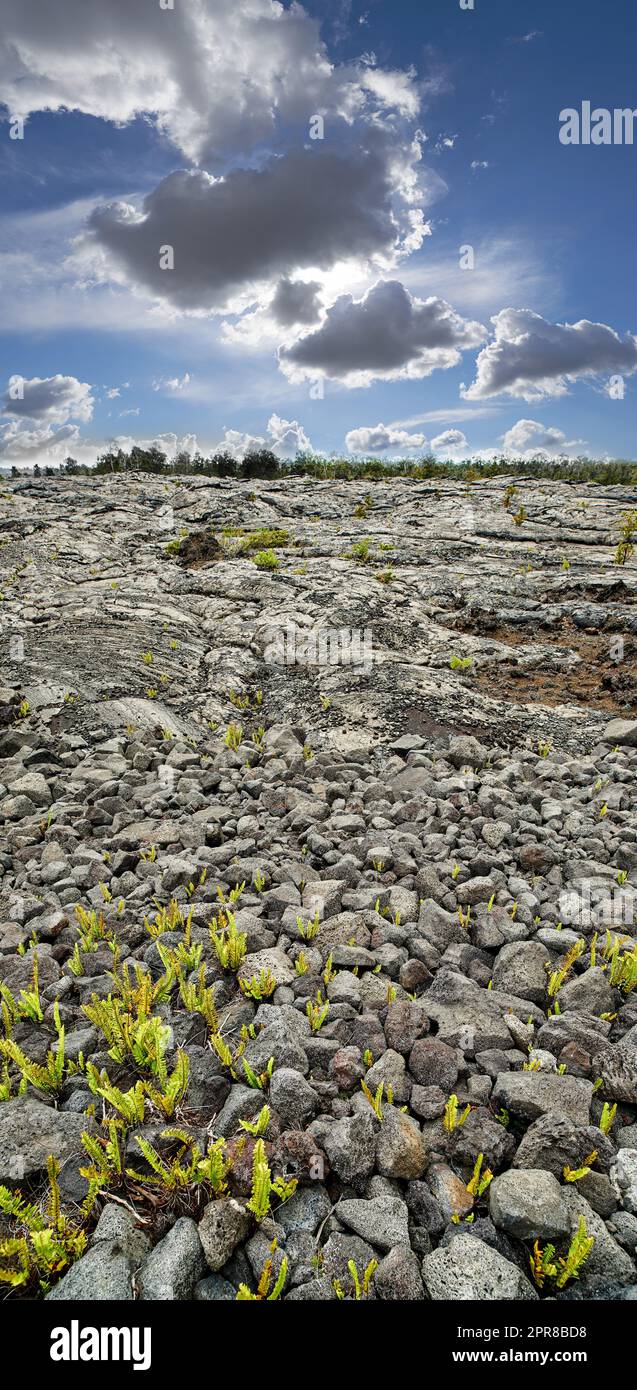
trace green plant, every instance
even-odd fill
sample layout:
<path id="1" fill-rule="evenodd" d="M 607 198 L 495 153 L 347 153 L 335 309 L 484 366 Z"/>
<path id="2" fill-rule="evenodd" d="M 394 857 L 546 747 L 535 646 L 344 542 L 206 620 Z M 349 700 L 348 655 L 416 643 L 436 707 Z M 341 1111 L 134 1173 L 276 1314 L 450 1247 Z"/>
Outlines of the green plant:
<path id="1" fill-rule="evenodd" d="M 266 879 L 258 869 L 253 882 L 254 883 L 254 887 L 257 893 L 262 893 L 266 886 Z"/>
<path id="2" fill-rule="evenodd" d="M 265 1089 L 272 1075 L 274 1064 L 274 1058 L 270 1057 L 265 1071 L 259 1075 L 254 1072 L 246 1058 L 242 1056 L 241 1060 L 247 1082 L 252 1088 Z"/>
<path id="3" fill-rule="evenodd" d="M 538 1288 L 542 1289 L 547 1279 L 554 1280 L 556 1288 L 562 1289 L 570 1279 L 578 1278 L 582 1268 L 588 1258 L 596 1239 L 588 1236 L 584 1218 L 580 1216 L 577 1230 L 572 1239 L 566 1256 L 554 1261 L 555 1246 L 551 1244 L 542 1249 L 537 1240 L 534 1244 L 533 1253 L 530 1257 L 530 1265 L 534 1280 Z"/>
<path id="4" fill-rule="evenodd" d="M 302 917 L 297 916 L 296 921 L 300 938 L 306 941 L 312 940 L 318 933 L 320 925 L 319 916 L 319 911 L 317 908 L 314 918 L 304 924 Z"/>
<path id="5" fill-rule="evenodd" d="M 522 504 L 518 511 L 513 518 L 514 524 L 518 527 L 522 525 L 527 518 L 527 514 L 526 509 Z"/>
<path id="6" fill-rule="evenodd" d="M 445 1106 L 443 1121 L 444 1128 L 449 1133 L 453 1132 L 455 1128 L 460 1127 L 464 1124 L 471 1110 L 470 1104 L 466 1105 L 462 1113 L 458 1115 L 458 1098 L 456 1094 L 452 1092 Z"/>
<path id="7" fill-rule="evenodd" d="M 470 657 L 461 658 L 454 654 L 452 654 L 449 664 L 451 669 L 454 670 L 467 671 L 471 669 L 472 663 L 472 658 Z"/>
<path id="8" fill-rule="evenodd" d="M 266 570 L 274 570 L 278 568 L 279 564 L 279 558 L 273 549 L 258 551 L 253 557 L 254 563 L 259 569 Z"/>
<path id="9" fill-rule="evenodd" d="M 272 1179 L 271 1172 L 267 1159 L 263 1141 L 260 1137 L 255 1143 L 253 1156 L 252 1185 L 251 1195 L 246 1205 L 259 1223 L 267 1216 L 270 1210 L 272 1192 L 283 1202 L 287 1201 L 297 1189 L 297 1179 L 286 1181 L 282 1178 Z"/>
<path id="10" fill-rule="evenodd" d="M 346 553 L 346 558 L 356 559 L 363 563 L 367 562 L 369 558 L 370 539 L 366 538 L 352 544 L 350 551 Z"/>
<path id="11" fill-rule="evenodd" d="M 612 1105 L 605 1101 L 603 1106 L 599 1124 L 599 1127 L 603 1134 L 608 1135 L 612 1128 L 617 1112 L 617 1102 Z"/>
<path id="12" fill-rule="evenodd" d="M 98 914 L 95 910 L 86 911 L 79 903 L 75 908 L 75 914 L 78 925 L 79 937 L 79 945 L 84 952 L 93 952 L 98 950 L 100 943 L 110 940 L 112 934 L 106 925 L 102 912 Z"/>
<path id="13" fill-rule="evenodd" d="M 236 972 L 245 957 L 247 948 L 247 935 L 239 931 L 233 914 L 229 911 L 226 915 L 227 925 L 222 931 L 213 932 L 211 927 L 211 937 L 217 958 L 224 969 Z"/>
<path id="14" fill-rule="evenodd" d="M 273 1256 L 277 1248 L 276 1238 L 270 1247 L 271 1253 L 263 1266 L 256 1293 L 252 1293 L 246 1284 L 240 1284 L 236 1297 L 236 1301 L 276 1301 L 280 1298 L 286 1283 L 288 1264 L 286 1256 L 282 1259 L 278 1275 L 272 1288 L 273 1270 Z"/>
<path id="15" fill-rule="evenodd" d="M 319 1032 L 327 1017 L 329 1012 L 329 1003 L 324 1001 L 320 990 L 318 990 L 315 1001 L 308 1000 L 306 1006 L 306 1013 L 309 1020 L 312 1032 Z"/>
<path id="16" fill-rule="evenodd" d="M 563 985 L 574 963 L 581 955 L 585 948 L 585 942 L 583 938 L 579 938 L 569 949 L 558 967 L 550 973 L 547 991 L 550 999 L 555 999 Z"/>
<path id="17" fill-rule="evenodd" d="M 149 1080 L 143 1083 L 145 1092 L 151 1104 L 167 1118 L 172 1118 L 177 1108 L 186 1097 L 189 1079 L 189 1060 L 187 1054 L 181 1049 L 177 1049 L 175 1064 L 173 1071 L 168 1075 L 164 1070 L 160 1078 L 160 1086 L 155 1086 Z"/>
<path id="18" fill-rule="evenodd" d="M 199 1013 L 203 1018 L 212 1034 L 217 1034 L 219 1026 L 219 1021 L 215 1001 L 214 986 L 206 986 L 206 966 L 202 965 L 196 980 L 185 980 L 182 975 L 178 975 L 178 980 L 180 996 L 186 1010 L 191 1013 Z"/>
<path id="19" fill-rule="evenodd" d="M 380 1082 L 374 1095 L 364 1079 L 361 1079 L 361 1088 L 366 1098 L 379 1120 L 383 1121 L 383 1110 L 384 1082 Z"/>
<path id="20" fill-rule="evenodd" d="M 92 1135 L 87 1132 L 82 1132 L 81 1141 L 87 1155 L 91 1162 L 80 1168 L 80 1174 L 86 1178 L 88 1185 L 88 1192 L 82 1207 L 86 1215 L 90 1214 L 97 1198 L 109 1189 L 120 1184 L 124 1174 L 124 1131 L 118 1121 L 112 1120 L 107 1123 L 107 1135 Z"/>
<path id="21" fill-rule="evenodd" d="M 243 739 L 243 727 L 231 722 L 224 737 L 224 743 L 233 751 L 237 751 Z"/>
<path id="22" fill-rule="evenodd" d="M 172 1030 L 156 1016 L 149 1016 L 140 1010 L 136 1017 L 127 1011 L 122 1001 L 109 995 L 107 999 L 101 1000 L 93 994 L 90 1004 L 83 1005 L 83 1011 L 89 1019 L 104 1035 L 108 1044 L 109 1055 L 119 1064 L 131 1055 L 140 1067 L 149 1069 L 155 1074 L 159 1074 Z"/>
<path id="23" fill-rule="evenodd" d="M 635 537 L 637 533 L 637 509 L 622 514 L 620 521 L 620 532 L 619 539 L 614 556 L 614 564 L 624 565 L 635 551 Z"/>
<path id="24" fill-rule="evenodd" d="M 187 1132 L 177 1129 L 163 1130 L 163 1139 L 179 1139 L 181 1146 L 176 1156 L 167 1161 L 161 1158 L 154 1146 L 143 1136 L 135 1136 L 136 1142 L 151 1171 L 149 1175 L 127 1167 L 126 1174 L 137 1182 L 154 1186 L 166 1195 L 170 1195 L 194 1184 L 202 1184 L 210 1188 L 218 1197 L 226 1192 L 226 1179 L 230 1164 L 225 1156 L 225 1141 L 221 1139 L 209 1142 L 205 1154 Z"/>
<path id="25" fill-rule="evenodd" d="M 469 930 L 471 919 L 471 906 L 468 905 L 465 913 L 463 913 L 462 907 L 458 907 L 458 917 L 461 927 L 465 930 Z"/>
<path id="26" fill-rule="evenodd" d="M 552 751 L 553 745 L 553 741 L 549 739 L 547 740 L 538 740 L 537 749 L 539 756 L 544 759 L 548 757 Z"/>
<path id="27" fill-rule="evenodd" d="M 27 1202 L 20 1191 L 12 1192 L 0 1185 L 0 1211 L 16 1225 L 20 1234 L 0 1240 L 0 1282 L 12 1288 L 35 1286 L 43 1293 L 47 1292 L 53 1282 L 83 1254 L 86 1247 L 86 1234 L 62 1212 L 58 1179 L 60 1168 L 55 1158 L 51 1155 L 47 1162 L 49 1190 L 45 1215 L 35 1204 Z"/>
<path id="28" fill-rule="evenodd" d="M 625 940 L 614 935 L 611 945 L 606 947 L 604 954 L 606 965 L 610 972 L 610 982 L 612 986 L 621 989 L 623 993 L 630 994 L 637 984 L 637 946 L 633 946 L 630 950 L 622 951 Z"/>
<path id="29" fill-rule="evenodd" d="M 65 1031 L 60 1019 L 59 1003 L 56 999 L 54 1007 L 54 1020 L 57 1033 L 57 1044 L 56 1051 L 48 1050 L 43 1064 L 32 1061 L 12 1038 L 0 1039 L 0 1052 L 17 1066 L 21 1075 L 19 1091 L 23 1095 L 29 1084 L 35 1088 L 54 1095 L 61 1090 L 65 1077 Z"/>
<path id="30" fill-rule="evenodd" d="M 266 1103 L 262 1108 L 255 1122 L 247 1120 L 239 1120 L 239 1125 L 248 1133 L 254 1137 L 261 1137 L 267 1130 L 271 1116 L 271 1112 L 269 1107 Z"/>
<path id="31" fill-rule="evenodd" d="M 31 989 L 27 990 L 22 989 L 17 1004 L 17 1017 L 29 1020 L 34 1023 L 41 1023 L 44 1017 L 40 999 L 39 980 L 39 965 L 37 951 L 33 957 Z M 8 990 L 4 986 L 2 991 L 3 999 L 7 997 Z"/>
<path id="32" fill-rule="evenodd" d="M 352 1282 L 352 1291 L 350 1296 L 356 1301 L 361 1301 L 368 1297 L 372 1279 L 378 1266 L 378 1261 L 371 1259 L 361 1278 L 354 1260 L 348 1261 L 348 1268 Z M 339 1280 L 335 1278 L 332 1282 L 338 1300 L 345 1300 L 348 1296 L 343 1289 Z"/>
<path id="33" fill-rule="evenodd" d="M 244 977 L 238 978 L 241 991 L 245 997 L 257 1000 L 267 999 L 273 994 L 277 986 L 276 978 L 270 970 L 262 969 L 259 976 L 253 975 L 249 980 Z"/>
<path id="34" fill-rule="evenodd" d="M 336 972 L 333 965 L 333 956 L 331 952 L 329 953 L 323 972 L 322 978 L 327 989 Z"/>
<path id="35" fill-rule="evenodd" d="M 467 1184 L 467 1191 L 473 1196 L 479 1198 L 483 1196 L 493 1179 L 493 1173 L 488 1167 L 483 1170 L 484 1155 L 481 1152 L 476 1159 L 472 1176 L 470 1180 Z"/>
<path id="36" fill-rule="evenodd" d="M 568 1183 L 574 1183 L 587 1176 L 591 1171 L 591 1165 L 597 1157 L 597 1151 L 593 1150 L 583 1161 L 582 1165 L 576 1169 L 571 1168 L 569 1164 L 563 1167 L 563 1174 L 564 1180 Z"/>

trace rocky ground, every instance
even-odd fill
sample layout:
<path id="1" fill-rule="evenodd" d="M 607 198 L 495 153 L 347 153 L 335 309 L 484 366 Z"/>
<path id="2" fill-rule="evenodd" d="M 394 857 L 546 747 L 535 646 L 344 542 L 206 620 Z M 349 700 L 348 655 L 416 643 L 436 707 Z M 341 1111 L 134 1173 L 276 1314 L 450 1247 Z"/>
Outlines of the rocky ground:
<path id="1" fill-rule="evenodd" d="M 637 723 L 637 565 L 612 563 L 622 517 L 635 501 L 627 488 L 551 483 L 426 483 L 244 482 L 119 477 L 5 482 L 0 499 L 0 819 L 0 976 L 4 1002 L 0 1054 L 0 1271 L 14 1297 L 228 1300 L 246 1292 L 309 1300 L 361 1296 L 384 1300 L 637 1298 Z M 37 1220 L 56 1252 L 47 1257 Z"/>

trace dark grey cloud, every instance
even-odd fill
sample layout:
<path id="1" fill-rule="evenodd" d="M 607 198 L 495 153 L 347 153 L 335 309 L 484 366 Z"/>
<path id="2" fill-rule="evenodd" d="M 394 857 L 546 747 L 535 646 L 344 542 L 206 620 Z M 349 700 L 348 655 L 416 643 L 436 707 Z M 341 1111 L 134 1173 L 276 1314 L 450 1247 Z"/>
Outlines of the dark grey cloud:
<path id="1" fill-rule="evenodd" d="M 609 326 L 584 320 L 571 324 L 554 324 L 532 311 L 507 308 L 492 318 L 496 337 L 478 354 L 476 379 L 462 394 L 468 399 L 484 399 L 501 393 L 531 401 L 547 396 L 563 395 L 577 378 L 607 372 L 630 375 L 637 370 L 637 336 L 627 332 L 623 337 Z"/>
<path id="2" fill-rule="evenodd" d="M 30 379 L 14 376 L 10 381 L 1 401 L 1 413 L 5 416 L 22 418 L 35 421 L 45 421 L 50 424 L 64 424 L 71 419 L 87 421 L 92 417 L 94 402 L 89 384 L 80 382 L 76 377 L 57 374 L 43 379 L 37 377 Z"/>
<path id="3" fill-rule="evenodd" d="M 321 285 L 317 282 L 292 281 L 285 275 L 279 282 L 270 305 L 271 313 L 279 324 L 284 327 L 293 326 L 297 324 L 309 324 L 316 323 L 320 317 L 321 302 L 319 297 Z"/>
<path id="4" fill-rule="evenodd" d="M 415 299 L 399 281 L 391 280 L 378 283 L 358 302 L 350 295 L 342 295 L 329 310 L 322 325 L 315 331 L 302 337 L 289 348 L 280 350 L 279 359 L 283 370 L 293 378 L 323 375 L 354 385 L 365 385 L 375 379 L 422 378 L 439 368 L 448 368 L 457 365 L 464 350 L 478 346 L 485 339 L 485 328 L 477 322 L 464 319 L 444 300 L 434 296 L 424 300 Z"/>
<path id="5" fill-rule="evenodd" d="M 117 260 L 129 280 L 181 309 L 228 309 L 234 297 L 292 269 L 315 268 L 326 270 L 345 257 L 369 258 L 392 250 L 397 240 L 390 166 L 383 146 L 371 151 L 356 149 L 341 152 L 305 148 L 290 152 L 260 169 L 237 169 L 218 180 L 201 171 L 178 171 L 165 178 L 145 200 L 141 215 L 127 204 L 116 203 L 97 208 L 90 217 L 90 230 L 99 246 Z M 173 247 L 175 269 L 161 269 L 161 247 Z"/>

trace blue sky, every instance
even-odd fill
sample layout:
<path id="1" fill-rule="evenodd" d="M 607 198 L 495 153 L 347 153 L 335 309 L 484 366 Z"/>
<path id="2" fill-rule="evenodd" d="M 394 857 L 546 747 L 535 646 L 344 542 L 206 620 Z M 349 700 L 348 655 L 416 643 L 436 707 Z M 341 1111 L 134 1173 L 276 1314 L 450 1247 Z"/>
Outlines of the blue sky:
<path id="1" fill-rule="evenodd" d="M 244 449 L 261 441 L 286 457 L 306 446 L 328 453 L 459 457 L 493 451 L 633 457 L 637 358 L 634 252 L 636 145 L 562 145 L 558 136 L 563 108 L 637 108 L 636 17 L 632 0 L 593 4 L 476 0 L 472 11 L 451 0 L 307 0 L 302 7 L 262 0 L 175 0 L 172 11 L 146 0 L 0 0 L 0 147 L 1 211 L 0 460 L 5 463 L 55 462 L 69 453 L 89 462 L 107 442 L 163 439 L 165 448 Z M 175 269 L 158 270 L 159 247 L 172 246 Z M 460 268 L 461 246 L 472 247 L 474 268 Z M 323 139 L 309 136 L 316 115 L 323 118 Z"/>

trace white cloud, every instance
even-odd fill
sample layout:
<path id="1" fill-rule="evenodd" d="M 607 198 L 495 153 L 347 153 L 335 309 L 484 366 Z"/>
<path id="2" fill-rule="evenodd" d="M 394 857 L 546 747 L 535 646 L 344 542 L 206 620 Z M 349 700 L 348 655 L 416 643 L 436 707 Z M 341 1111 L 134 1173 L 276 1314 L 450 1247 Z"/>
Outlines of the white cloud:
<path id="1" fill-rule="evenodd" d="M 29 423 L 13 421 L 6 425 L 0 425 L 0 458 L 6 463 L 19 465 L 48 464 L 54 466 L 80 442 L 79 427 L 69 424 L 60 426 L 46 425 L 42 427 L 33 426 Z"/>
<path id="2" fill-rule="evenodd" d="M 160 378 L 153 381 L 152 387 L 155 392 L 163 391 L 172 394 L 178 394 L 184 391 L 191 384 L 191 376 L 189 372 L 185 372 L 182 377 L 164 378 Z"/>
<path id="3" fill-rule="evenodd" d="M 284 420 L 274 413 L 269 419 L 267 428 L 271 442 L 270 446 L 277 455 L 284 458 L 293 457 L 299 452 L 312 452 L 311 442 L 299 422 Z"/>
<path id="4" fill-rule="evenodd" d="M 130 452 L 133 447 L 148 449 L 154 447 L 165 453 L 168 460 L 180 452 L 187 452 L 194 455 L 198 450 L 198 442 L 196 434 L 190 434 L 180 437 L 176 433 L 169 431 L 145 438 L 140 438 L 127 435 L 118 435 L 108 441 L 108 449 L 116 450 L 121 449 L 126 452 Z M 97 451 L 93 449 L 93 457 Z"/>
<path id="5" fill-rule="evenodd" d="M 347 449 L 350 454 L 371 455 L 382 455 L 390 452 L 398 457 L 404 456 L 414 451 L 421 451 L 428 445 L 425 435 L 419 433 L 415 434 L 380 423 L 372 427 L 358 427 L 348 432 L 345 439 Z"/>
<path id="6" fill-rule="evenodd" d="M 578 378 L 609 372 L 630 375 L 637 370 L 637 336 L 627 332 L 623 338 L 611 327 L 585 320 L 572 324 L 555 324 L 530 311 L 507 308 L 492 317 L 496 337 L 478 355 L 476 380 L 461 392 L 466 399 L 482 399 L 501 393 L 531 401 L 563 395 Z"/>
<path id="7" fill-rule="evenodd" d="M 469 446 L 465 435 L 460 429 L 449 429 L 432 439 L 431 443 L 432 451 L 445 460 L 457 461 L 468 456 Z"/>
<path id="8" fill-rule="evenodd" d="M 238 152 L 244 154 L 271 142 L 278 126 L 305 126 L 310 115 L 319 112 L 346 120 L 392 112 L 411 118 L 418 108 L 418 89 L 412 72 L 384 71 L 371 60 L 337 66 L 330 61 L 317 22 L 297 2 L 288 8 L 272 0 L 177 0 L 171 11 L 152 0 L 66 0 L 51 14 L 51 0 L 4 0 L 0 46 L 0 97 L 13 113 L 25 117 L 38 110 L 76 110 L 121 124 L 145 112 L 187 157 L 209 168 Z"/>
<path id="9" fill-rule="evenodd" d="M 420 379 L 437 370 L 457 366 L 463 351 L 479 345 L 484 339 L 486 331 L 480 323 L 464 319 L 445 301 L 434 295 L 424 301 L 413 298 L 399 281 L 378 282 L 359 302 L 344 294 L 331 306 L 318 330 L 298 339 L 291 347 L 280 349 L 279 360 L 283 370 L 294 382 L 323 376 L 337 379 L 352 387 L 369 385 L 373 380 Z"/>
<path id="10" fill-rule="evenodd" d="M 273 414 L 267 422 L 267 436 L 255 436 L 232 429 L 226 429 L 222 438 L 214 447 L 212 452 L 227 452 L 237 459 L 242 459 L 247 453 L 268 449 L 281 458 L 294 458 L 298 452 L 313 452 L 311 443 L 302 426 L 296 421 L 290 421 Z"/>
<path id="11" fill-rule="evenodd" d="M 503 436 L 504 451 L 517 457 L 532 458 L 540 455 L 551 458 L 576 456 L 583 452 L 586 443 L 582 440 L 568 440 L 564 432 L 555 427 L 545 425 L 539 422 L 527 419 L 520 419 Z"/>

